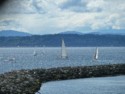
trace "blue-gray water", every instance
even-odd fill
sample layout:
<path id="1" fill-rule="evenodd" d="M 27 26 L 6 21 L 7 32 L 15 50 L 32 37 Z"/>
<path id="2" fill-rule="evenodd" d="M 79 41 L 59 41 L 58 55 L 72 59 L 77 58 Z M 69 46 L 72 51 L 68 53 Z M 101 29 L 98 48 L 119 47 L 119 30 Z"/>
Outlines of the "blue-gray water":
<path id="1" fill-rule="evenodd" d="M 61 48 L 42 48 L 44 47 L 39 48 L 35 47 L 37 48 L 0 48 L 0 73 L 8 72 L 9 71 L 14 70 L 25 69 L 42 68 L 60 67 L 67 66 L 77 66 L 94 65 L 106 64 L 113 63 L 111 64 L 121 63 L 125 63 L 125 47 L 99 47 L 99 60 L 95 61 L 93 61 L 93 58 L 95 51 L 96 48 L 94 47 L 77 47 L 75 48 L 71 47 L 67 48 L 68 58 L 69 56 L 68 60 L 63 60 L 59 57 L 61 57 Z M 38 55 L 37 56 L 33 56 L 33 52 L 36 51 Z M 7 61 L 12 58 L 15 58 L 15 62 L 11 61 Z"/>
<path id="2" fill-rule="evenodd" d="M 115 77 L 110 77 L 94 78 L 90 78 L 82 79 L 72 80 L 60 81 L 50 82 L 43 84 L 40 91 L 38 91 L 42 93 L 40 94 L 125 94 L 125 76 L 117 76 Z"/>
<path id="3" fill-rule="evenodd" d="M 63 60 L 59 57 L 61 57 L 61 48 L 38 48 L 34 47 L 36 48 L 0 48 L 0 73 L 8 72 L 8 71 L 24 69 L 44 68 L 60 67 L 67 66 L 82 66 L 106 64 L 110 64 L 125 63 L 125 47 L 99 47 L 99 60 L 95 61 L 94 62 L 93 58 L 95 51 L 96 48 L 94 47 L 89 47 L 71 48 L 67 48 L 68 56 L 69 57 L 68 60 Z M 120 76 L 118 77 L 98 78 L 84 79 L 72 80 L 56 82 L 52 82 L 44 84 L 43 85 L 41 88 L 40 92 L 43 94 L 125 94 L 125 76 Z M 33 56 L 33 52 L 36 51 L 37 55 L 38 56 Z M 12 58 L 15 58 L 15 61 L 11 61 Z"/>

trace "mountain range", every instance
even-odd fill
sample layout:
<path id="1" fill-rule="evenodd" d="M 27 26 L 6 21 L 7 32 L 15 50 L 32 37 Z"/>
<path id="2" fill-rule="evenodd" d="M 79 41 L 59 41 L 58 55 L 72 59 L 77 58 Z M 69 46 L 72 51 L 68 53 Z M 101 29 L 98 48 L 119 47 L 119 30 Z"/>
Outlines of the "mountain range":
<path id="1" fill-rule="evenodd" d="M 109 30 L 95 30 L 92 32 L 90 33 L 93 34 L 101 34 L 99 35 L 104 34 L 119 35 L 125 35 L 125 29 L 118 29 L 120 30 L 116 29 L 111 29 Z"/>
<path id="2" fill-rule="evenodd" d="M 54 34 L 52 35 L 34 35 L 30 36 L 16 37 L 0 37 L 0 47 L 19 47 L 17 46 L 24 47 L 42 47 L 44 45 L 48 47 L 57 47 L 61 46 L 61 39 L 63 38 L 65 42 L 66 46 L 71 47 L 98 47 L 98 46 L 102 47 L 106 46 L 107 47 L 112 46 L 119 47 L 124 46 L 125 48 L 125 35 L 113 35 L 107 34 L 103 35 L 89 34 L 80 35 L 76 34 Z"/>
<path id="3" fill-rule="evenodd" d="M 115 30 L 117 29 L 112 29 L 108 30 L 97 30 L 89 31 L 89 33 L 85 33 L 74 31 L 67 31 L 59 33 L 57 34 L 77 34 L 81 35 L 86 34 L 96 34 L 101 35 L 105 34 L 118 35 L 125 35 L 125 29 Z"/>
<path id="4" fill-rule="evenodd" d="M 41 35 L 34 35 L 27 33 L 15 31 L 9 30 L 5 31 L 0 31 L 0 47 L 18 47 L 16 46 L 25 47 L 40 47 L 44 45 L 48 47 L 57 47 L 61 46 L 61 39 L 63 38 L 65 40 L 66 46 L 73 47 L 81 47 L 85 46 L 89 47 L 98 46 L 104 47 L 105 46 L 116 46 L 118 47 L 125 46 L 125 35 L 123 31 L 117 34 L 118 33 L 111 33 L 97 32 L 89 33 L 85 34 L 80 32 L 72 31 L 63 32 L 58 34 Z M 117 32 L 116 30 L 115 32 Z"/>
<path id="5" fill-rule="evenodd" d="M 101 35 L 105 34 L 118 35 L 125 35 L 125 30 L 123 29 L 119 30 L 114 29 L 110 30 L 99 30 L 101 31 L 95 30 L 93 31 L 88 33 L 84 33 L 76 31 L 68 31 L 57 33 L 60 34 L 75 34 L 79 35 L 90 34 L 96 34 Z M 12 30 L 4 30 L 0 31 L 0 37 L 3 37 L 1 36 L 6 37 L 12 36 L 10 37 L 18 36 L 22 37 L 23 36 L 31 36 L 32 34 L 24 32 Z"/>
<path id="6" fill-rule="evenodd" d="M 0 31 L 0 37 L 3 37 L 1 36 L 6 37 L 12 36 L 10 37 L 21 36 L 19 37 L 24 36 L 31 36 L 32 34 L 27 33 L 19 31 L 11 30 L 4 30 Z"/>
<path id="7" fill-rule="evenodd" d="M 84 33 L 76 31 L 67 31 L 58 33 L 59 34 L 74 34 L 83 35 Z"/>

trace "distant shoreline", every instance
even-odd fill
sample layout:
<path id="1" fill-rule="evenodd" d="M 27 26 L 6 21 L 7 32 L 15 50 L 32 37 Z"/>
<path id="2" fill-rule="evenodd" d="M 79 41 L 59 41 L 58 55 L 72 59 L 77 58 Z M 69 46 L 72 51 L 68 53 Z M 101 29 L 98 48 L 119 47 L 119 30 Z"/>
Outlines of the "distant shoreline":
<path id="1" fill-rule="evenodd" d="M 82 47 L 76 46 L 70 46 L 72 47 L 68 46 L 65 48 L 93 48 L 97 47 L 102 48 L 113 48 L 111 47 L 116 48 L 124 48 L 125 46 L 91 46 L 93 47 L 89 46 L 80 46 Z M 61 48 L 61 46 L 55 46 L 57 47 L 52 46 L 48 46 L 44 47 L 40 46 L 38 47 L 30 46 L 32 47 L 25 46 L 15 47 L 17 46 L 12 46 L 10 47 L 0 47 L 1 48 Z"/>
<path id="2" fill-rule="evenodd" d="M 0 37 L 0 47 L 19 47 L 17 46 L 24 47 L 43 47 L 45 45 L 47 47 L 59 47 L 61 44 L 61 39 L 63 38 L 65 42 L 67 48 L 68 47 L 116 47 L 114 46 L 118 47 L 125 46 L 125 35 L 106 35 L 90 34 L 81 35 L 73 34 L 56 34 L 52 35 L 36 35 L 32 36 L 18 37 L 14 36 L 16 37 Z"/>

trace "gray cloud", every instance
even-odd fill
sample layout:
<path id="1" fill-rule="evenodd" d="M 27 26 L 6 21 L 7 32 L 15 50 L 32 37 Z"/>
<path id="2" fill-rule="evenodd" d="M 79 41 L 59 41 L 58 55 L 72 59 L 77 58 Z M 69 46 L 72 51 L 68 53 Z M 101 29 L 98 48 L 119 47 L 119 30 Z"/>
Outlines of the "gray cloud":
<path id="1" fill-rule="evenodd" d="M 88 10 L 86 8 L 87 2 L 86 0 L 82 1 L 84 0 L 68 0 L 64 2 L 60 5 L 61 10 L 62 9 L 71 10 L 71 11 L 80 12 L 84 12 Z"/>
<path id="2" fill-rule="evenodd" d="M 45 13 L 44 9 L 42 5 L 40 7 L 39 3 L 43 2 L 41 1 L 42 2 L 39 1 L 38 3 L 38 0 L 32 0 L 32 4 L 36 10 L 37 13 Z"/>
<path id="3" fill-rule="evenodd" d="M 123 11 L 121 12 L 125 11 L 125 0 L 65 0 L 64 2 L 59 5 L 59 6 L 62 10 L 66 10 L 76 12 L 119 12 Z"/>
<path id="4" fill-rule="evenodd" d="M 58 33 L 62 31 L 67 31 L 74 30 L 84 32 L 86 31 L 100 29 L 125 29 L 125 12 L 124 14 L 125 8 L 125 0 L 53 0 L 11 0 L 14 2 L 9 3 L 6 5 L 6 9 L 3 11 L 3 15 L 4 16 L 0 17 L 0 30 L 5 29 L 10 29 L 12 28 L 17 30 L 21 29 L 28 31 L 32 33 L 43 34 L 48 33 Z"/>
<path id="5" fill-rule="evenodd" d="M 39 13 L 43 13 L 42 5 L 40 8 L 38 5 L 38 4 L 37 0 L 12 0 L 8 2 L 4 7 L 4 9 L 3 7 L 0 11 L 1 14 L 32 14 Z"/>
<path id="6" fill-rule="evenodd" d="M 22 31 L 20 23 L 18 21 L 10 19 L 7 20 L 6 18 L 5 20 L 1 20 L 0 23 L 0 30 L 17 30 Z"/>
<path id="7" fill-rule="evenodd" d="M 90 9 L 88 5 L 92 2 L 96 0 L 68 0 L 64 2 L 60 5 L 61 10 L 62 9 L 76 12 L 101 12 L 102 10 L 102 8 L 100 7 L 95 7 L 94 9 Z"/>

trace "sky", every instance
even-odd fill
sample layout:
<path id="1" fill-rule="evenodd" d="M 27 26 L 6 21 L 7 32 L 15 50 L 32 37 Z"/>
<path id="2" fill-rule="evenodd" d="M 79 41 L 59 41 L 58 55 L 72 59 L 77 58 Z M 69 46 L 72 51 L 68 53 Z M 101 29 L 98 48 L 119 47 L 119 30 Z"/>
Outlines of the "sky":
<path id="1" fill-rule="evenodd" d="M 33 34 L 53 34 L 66 31 L 78 31 L 84 33 L 104 30 L 109 30 L 116 29 L 118 30 L 125 29 L 125 0 L 10 0 L 4 5 L 5 6 L 0 8 L 0 31 L 3 30 L 14 30 L 26 32 Z"/>

